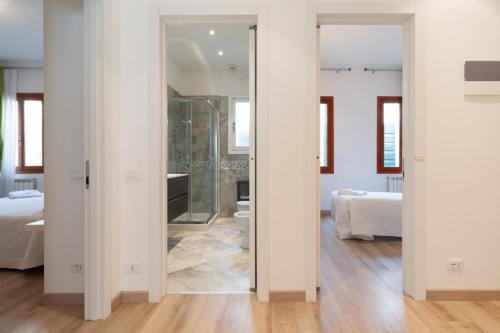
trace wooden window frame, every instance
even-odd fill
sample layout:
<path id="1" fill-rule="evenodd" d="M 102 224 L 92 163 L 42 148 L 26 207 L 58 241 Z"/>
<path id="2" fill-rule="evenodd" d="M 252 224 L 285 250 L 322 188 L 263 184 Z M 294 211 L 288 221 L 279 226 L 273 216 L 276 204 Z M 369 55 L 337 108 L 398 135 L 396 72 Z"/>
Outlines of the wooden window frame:
<path id="1" fill-rule="evenodd" d="M 403 163 L 402 152 L 403 148 L 402 141 L 403 135 L 402 118 L 403 114 L 402 103 L 402 96 L 378 96 L 377 99 L 377 174 L 401 174 L 403 169 Z M 384 113 L 384 103 L 398 103 L 400 106 L 400 138 L 399 143 L 400 147 L 399 154 L 399 167 L 384 167 L 384 125 L 383 121 Z"/>
<path id="2" fill-rule="evenodd" d="M 320 96 L 320 104 L 327 104 L 328 119 L 327 132 L 328 130 L 327 143 L 327 166 L 320 167 L 320 174 L 334 174 L 334 96 Z"/>
<path id="3" fill-rule="evenodd" d="M 24 145 L 25 141 L 24 130 L 24 102 L 28 100 L 38 100 L 42 102 L 42 141 L 43 141 L 43 136 L 44 130 L 43 126 L 44 110 L 44 104 L 43 93 L 17 93 L 18 113 L 18 166 L 16 169 L 16 173 L 23 174 L 33 174 L 44 173 L 44 167 L 43 163 L 44 155 L 43 146 L 44 148 L 43 142 L 42 143 L 42 166 L 25 166 L 24 161 L 25 146 Z"/>

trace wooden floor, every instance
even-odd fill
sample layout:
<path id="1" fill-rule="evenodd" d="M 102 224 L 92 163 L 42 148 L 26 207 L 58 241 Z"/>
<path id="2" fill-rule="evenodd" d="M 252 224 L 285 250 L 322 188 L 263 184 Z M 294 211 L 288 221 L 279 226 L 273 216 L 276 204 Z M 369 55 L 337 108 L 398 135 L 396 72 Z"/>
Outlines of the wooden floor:
<path id="1" fill-rule="evenodd" d="M 108 320 L 96 322 L 82 322 L 82 306 L 37 306 L 38 294 L 42 291 L 41 282 L 42 276 L 40 272 L 21 273 L 9 271 L 0 271 L 0 332 L 207 332 L 415 332 L 500 332 L 500 302 L 428 302 L 414 301 L 401 294 L 401 241 L 396 239 L 377 239 L 371 242 L 357 241 L 340 241 L 335 237 L 333 221 L 325 217 L 322 221 L 321 281 L 320 301 L 316 303 L 258 303 L 253 295 L 243 294 L 221 295 L 169 295 L 159 304 L 123 304 Z"/>

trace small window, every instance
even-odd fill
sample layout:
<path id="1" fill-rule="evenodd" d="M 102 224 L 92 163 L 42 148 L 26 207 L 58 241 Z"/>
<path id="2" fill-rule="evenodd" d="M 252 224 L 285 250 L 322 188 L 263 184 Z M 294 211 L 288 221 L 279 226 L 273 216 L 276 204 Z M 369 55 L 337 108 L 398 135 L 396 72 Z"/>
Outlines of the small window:
<path id="1" fill-rule="evenodd" d="M 228 141 L 229 139 L 228 148 L 229 154 L 248 154 L 250 145 L 250 105 L 248 97 L 230 97 L 228 124 Z"/>
<path id="2" fill-rule="evenodd" d="M 19 173 L 43 173 L 43 94 L 37 94 L 33 93 L 29 94 L 17 93 L 18 109 L 18 146 L 16 171 Z"/>
<path id="3" fill-rule="evenodd" d="M 331 96 L 322 96 L 320 100 L 320 168 L 321 174 L 330 174 L 334 173 L 334 98 Z"/>
<path id="4" fill-rule="evenodd" d="M 378 97 L 377 118 L 377 173 L 382 174 L 393 174 L 402 172 L 402 97 Z"/>

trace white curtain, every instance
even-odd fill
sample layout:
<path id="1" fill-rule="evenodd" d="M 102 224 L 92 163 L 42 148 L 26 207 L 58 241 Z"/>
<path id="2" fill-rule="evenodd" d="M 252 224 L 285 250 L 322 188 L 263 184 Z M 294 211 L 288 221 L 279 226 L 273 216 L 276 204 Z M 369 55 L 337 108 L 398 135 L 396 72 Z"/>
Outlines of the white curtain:
<path id="1" fill-rule="evenodd" d="M 17 70 L 13 69 L 4 69 L 4 81 L 2 122 L 3 144 L 3 153 L 0 178 L 0 197 L 4 197 L 7 196 L 8 192 L 15 190 L 16 161 L 18 144 L 17 131 L 17 117 L 18 113 L 17 104 Z"/>

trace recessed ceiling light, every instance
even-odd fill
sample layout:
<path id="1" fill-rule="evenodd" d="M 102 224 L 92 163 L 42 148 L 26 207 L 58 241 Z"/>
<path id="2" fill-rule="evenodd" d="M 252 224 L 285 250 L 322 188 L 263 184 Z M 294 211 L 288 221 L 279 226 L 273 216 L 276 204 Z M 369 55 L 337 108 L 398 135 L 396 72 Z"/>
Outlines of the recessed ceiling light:
<path id="1" fill-rule="evenodd" d="M 221 56 L 223 56 L 224 52 L 223 54 L 223 51 L 218 51 L 218 55 Z"/>
<path id="2" fill-rule="evenodd" d="M 215 35 L 215 31 L 212 29 L 210 30 L 209 31 L 210 36 L 211 35 Z"/>

